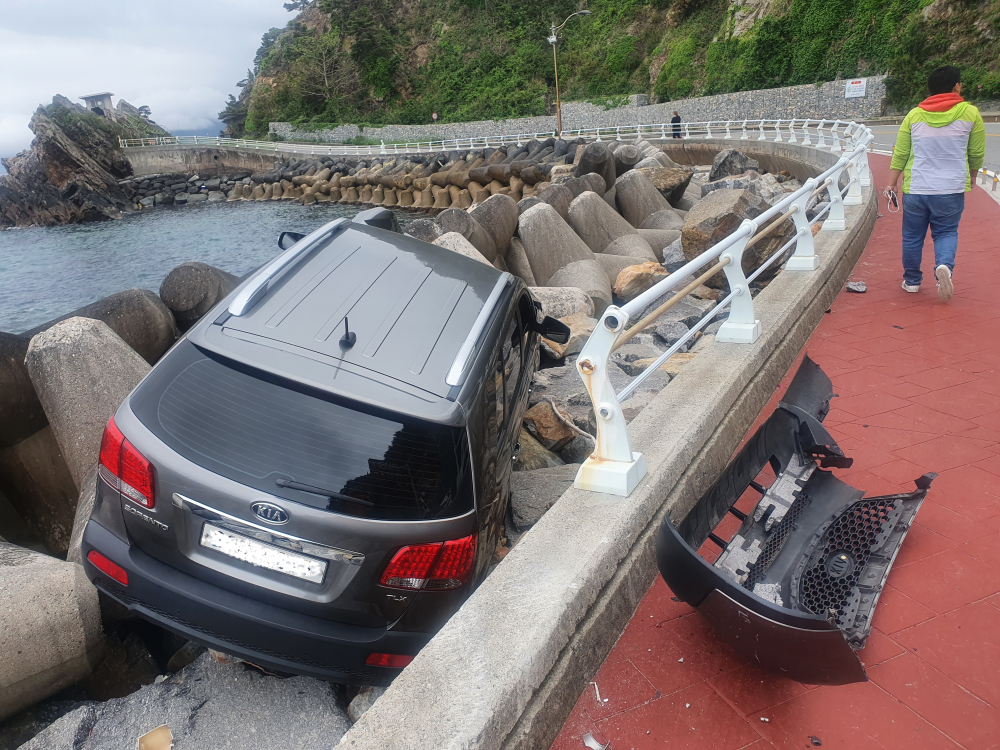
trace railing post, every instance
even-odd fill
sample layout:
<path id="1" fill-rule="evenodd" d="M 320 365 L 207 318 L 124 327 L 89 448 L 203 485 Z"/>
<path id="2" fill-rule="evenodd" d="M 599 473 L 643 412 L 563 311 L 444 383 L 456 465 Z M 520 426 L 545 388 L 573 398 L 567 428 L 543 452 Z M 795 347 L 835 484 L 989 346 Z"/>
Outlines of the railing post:
<path id="1" fill-rule="evenodd" d="M 860 173 L 860 185 L 863 187 L 870 187 L 872 184 L 872 177 L 868 159 L 868 149 L 871 146 L 866 146 L 865 150 L 858 156 Z"/>
<path id="2" fill-rule="evenodd" d="M 785 270 L 796 271 L 812 271 L 818 269 L 818 259 L 815 254 L 815 246 L 810 224 L 807 215 L 807 206 L 818 184 L 816 178 L 808 178 L 804 185 L 805 190 L 802 196 L 792 204 L 796 210 L 792 217 L 797 235 L 796 250 L 786 263 Z"/>
<path id="3" fill-rule="evenodd" d="M 747 218 L 740 228 L 749 228 L 749 232 L 720 255 L 719 260 L 729 259 L 729 263 L 723 269 L 731 291 L 734 295 L 730 305 L 730 316 L 722 325 L 716 334 L 716 341 L 731 343 L 754 343 L 759 337 L 761 329 L 759 320 L 755 318 L 752 298 L 747 280 L 742 268 L 742 255 L 750 239 L 757 230 L 757 224 Z"/>
<path id="4" fill-rule="evenodd" d="M 795 124 L 795 118 L 792 118 L 789 124 L 789 137 L 787 143 L 794 144 L 798 143 L 795 132 L 794 128 Z"/>
<path id="5" fill-rule="evenodd" d="M 616 141 L 621 141 L 620 126 L 616 126 Z"/>
<path id="6" fill-rule="evenodd" d="M 646 463 L 643 454 L 632 452 L 625 419 L 609 376 L 609 356 L 616 341 L 628 322 L 628 316 L 619 308 L 612 305 L 606 309 L 579 356 L 576 366 L 592 400 L 597 424 L 596 446 L 593 454 L 581 465 L 573 485 L 579 489 L 628 496 L 646 473 Z"/>
<path id="7" fill-rule="evenodd" d="M 660 140 L 666 140 L 665 129 L 665 124 L 661 124 L 661 133 Z"/>
<path id="8" fill-rule="evenodd" d="M 846 227 L 845 217 L 842 197 L 839 186 L 839 181 L 844 169 L 843 165 L 835 171 L 830 178 L 831 181 L 827 189 L 829 200 L 831 205 L 820 231 L 843 231 Z"/>
<path id="9" fill-rule="evenodd" d="M 707 139 L 711 139 L 713 138 L 710 127 L 710 122 L 706 122 L 706 133 L 705 138 Z"/>
<path id="10" fill-rule="evenodd" d="M 742 123 L 742 135 L 740 140 L 749 140 L 750 138 L 747 131 L 747 120 L 745 119 Z"/>
<path id="11" fill-rule="evenodd" d="M 766 140 L 765 132 L 764 131 L 764 126 L 765 122 L 762 118 L 759 124 L 759 134 L 758 141 L 762 141 Z"/>
<path id="12" fill-rule="evenodd" d="M 773 142 L 783 142 L 783 138 L 780 129 L 780 125 L 781 121 L 779 118 L 775 123 L 775 137 Z"/>
<path id="13" fill-rule="evenodd" d="M 836 120 L 831 130 L 832 143 L 830 149 L 831 153 L 839 154 L 843 152 L 840 136 L 837 129 L 841 122 L 840 120 Z"/>
<path id="14" fill-rule="evenodd" d="M 801 142 L 804 146 L 812 145 L 811 138 L 808 129 L 810 120 L 807 118 L 804 122 L 802 129 L 803 138 Z"/>
<path id="15" fill-rule="evenodd" d="M 730 131 L 731 121 L 727 120 L 725 128 L 726 132 L 725 137 L 724 135 L 724 140 L 728 140 L 732 139 L 731 133 Z"/>
<path id="16" fill-rule="evenodd" d="M 690 132 L 689 125 L 688 123 L 684 123 L 684 134 L 683 138 L 686 139 L 690 139 Z"/>
<path id="17" fill-rule="evenodd" d="M 817 139 L 816 148 L 819 150 L 826 149 L 825 136 L 823 132 L 823 127 L 827 122 L 825 119 L 820 121 L 817 127 Z"/>
<path id="18" fill-rule="evenodd" d="M 861 205 L 863 201 L 860 180 L 860 171 L 856 160 L 853 159 L 848 162 L 848 173 L 850 181 L 848 187 L 846 195 L 842 203 L 846 206 Z"/>

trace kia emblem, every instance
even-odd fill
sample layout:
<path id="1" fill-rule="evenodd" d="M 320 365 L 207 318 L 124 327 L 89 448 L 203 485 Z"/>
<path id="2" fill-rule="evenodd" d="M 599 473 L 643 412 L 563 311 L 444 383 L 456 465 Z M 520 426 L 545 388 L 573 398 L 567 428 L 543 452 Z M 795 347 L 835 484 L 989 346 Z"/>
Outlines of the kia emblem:
<path id="1" fill-rule="evenodd" d="M 278 506 L 267 502 L 256 502 L 251 507 L 251 511 L 264 522 L 274 525 L 281 525 L 287 523 L 289 519 L 289 515 L 285 510 Z"/>

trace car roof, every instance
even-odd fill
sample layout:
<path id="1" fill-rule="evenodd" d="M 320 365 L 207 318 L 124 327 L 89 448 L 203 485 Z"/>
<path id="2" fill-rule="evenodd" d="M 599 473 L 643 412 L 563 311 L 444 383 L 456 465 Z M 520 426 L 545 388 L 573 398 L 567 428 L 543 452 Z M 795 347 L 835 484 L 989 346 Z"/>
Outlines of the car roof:
<path id="1" fill-rule="evenodd" d="M 394 232 L 354 222 L 344 222 L 271 279 L 265 293 L 240 315 L 233 315 L 241 289 L 245 300 L 262 271 L 235 290 L 213 314 L 215 320 L 204 320 L 188 335 L 194 344 L 260 369 L 360 401 L 440 421 L 452 421 L 445 416 L 455 404 L 440 404 L 457 399 L 462 381 L 455 382 L 453 364 L 482 315 L 480 338 L 487 333 L 482 325 L 509 304 L 511 287 L 518 286 L 512 276 L 452 251 Z M 341 346 L 346 321 L 356 340 L 348 349 Z M 470 370 L 483 347 L 478 347 L 464 368 Z M 495 310 L 484 310 L 488 301 Z"/>

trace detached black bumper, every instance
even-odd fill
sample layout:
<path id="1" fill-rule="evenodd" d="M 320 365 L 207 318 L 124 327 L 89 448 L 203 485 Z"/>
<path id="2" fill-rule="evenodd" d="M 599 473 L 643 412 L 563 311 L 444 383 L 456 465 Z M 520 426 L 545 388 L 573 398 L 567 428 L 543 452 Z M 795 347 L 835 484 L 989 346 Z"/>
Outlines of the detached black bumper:
<path id="1" fill-rule="evenodd" d="M 833 396 L 830 380 L 807 356 L 788 389 L 785 399 L 741 450 L 722 475 L 676 528 L 667 517 L 657 537 L 657 562 L 662 576 L 677 596 L 698 609 L 720 637 L 748 659 L 792 679 L 810 684 L 844 684 L 868 679 L 855 651 L 865 646 L 875 608 L 891 565 L 935 475 L 920 476 L 912 493 L 868 498 L 820 467 L 846 467 L 851 465 L 822 424 Z M 742 519 L 741 529 L 727 543 L 712 532 L 728 513 Z M 733 507 L 749 487 L 759 494 L 756 507 L 745 514 Z M 696 552 L 709 539 L 720 548 L 719 558 L 711 565 Z M 767 464 L 772 468 L 776 480 L 766 488 L 754 481 Z"/>
<path id="2" fill-rule="evenodd" d="M 371 653 L 415 655 L 430 639 L 431 634 L 394 631 L 339 623 L 275 607 L 212 585 L 162 563 L 123 541 L 91 519 L 85 530 L 82 545 L 85 573 L 97 588 L 143 618 L 195 642 L 241 658 L 272 671 L 301 674 L 345 684 L 386 685 L 399 673 L 398 669 L 368 666 L 365 662 Z M 93 549 L 127 570 L 128 586 L 123 586 L 94 567 L 86 558 Z"/>

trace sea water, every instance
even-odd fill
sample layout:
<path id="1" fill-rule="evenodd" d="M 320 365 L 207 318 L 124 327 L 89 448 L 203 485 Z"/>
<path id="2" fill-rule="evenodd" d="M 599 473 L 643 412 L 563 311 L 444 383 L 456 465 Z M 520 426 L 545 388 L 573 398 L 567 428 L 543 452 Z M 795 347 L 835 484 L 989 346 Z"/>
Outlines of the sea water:
<path id="1" fill-rule="evenodd" d="M 319 203 L 304 207 L 293 201 L 242 201 L 149 208 L 116 220 L 66 226 L 0 230 L 0 331 L 20 333 L 116 292 L 135 287 L 158 291 L 163 278 L 176 266 L 187 261 L 201 261 L 240 277 L 279 254 L 277 239 L 282 230 L 307 233 L 336 218 L 354 216 L 360 208 Z M 415 219 L 415 215 L 396 212 L 401 226 Z"/>

